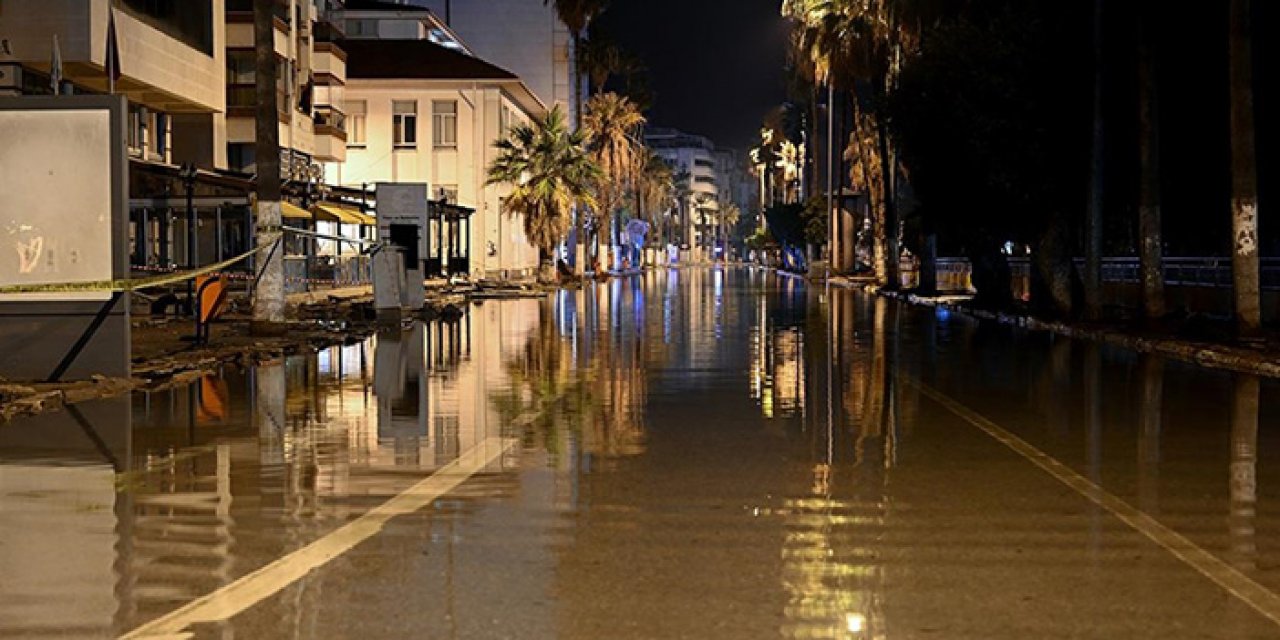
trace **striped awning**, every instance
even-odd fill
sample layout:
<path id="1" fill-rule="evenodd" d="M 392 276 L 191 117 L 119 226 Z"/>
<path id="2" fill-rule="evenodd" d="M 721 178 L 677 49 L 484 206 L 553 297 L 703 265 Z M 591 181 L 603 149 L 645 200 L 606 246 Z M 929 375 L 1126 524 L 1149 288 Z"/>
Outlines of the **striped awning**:
<path id="1" fill-rule="evenodd" d="M 376 219 L 352 206 L 325 202 L 316 204 L 312 208 L 317 220 L 336 222 L 343 224 L 366 225 L 376 225 Z"/>

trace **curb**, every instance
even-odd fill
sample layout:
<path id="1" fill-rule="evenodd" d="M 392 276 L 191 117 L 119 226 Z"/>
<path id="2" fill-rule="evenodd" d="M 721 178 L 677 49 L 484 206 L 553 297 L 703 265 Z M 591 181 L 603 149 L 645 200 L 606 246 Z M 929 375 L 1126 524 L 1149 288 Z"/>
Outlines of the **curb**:
<path id="1" fill-rule="evenodd" d="M 1073 325 L 1063 322 L 1042 320 L 1029 316 L 974 309 L 904 293 L 878 290 L 867 287 L 875 295 L 920 307 L 942 308 L 952 313 L 979 320 L 991 321 L 1032 331 L 1043 331 L 1078 340 L 1087 340 L 1124 348 L 1139 353 L 1158 355 L 1212 369 L 1224 370 L 1280 379 L 1280 362 L 1265 352 L 1232 346 L 1190 342 L 1176 339 L 1135 335 L 1114 329 L 1097 329 Z"/>

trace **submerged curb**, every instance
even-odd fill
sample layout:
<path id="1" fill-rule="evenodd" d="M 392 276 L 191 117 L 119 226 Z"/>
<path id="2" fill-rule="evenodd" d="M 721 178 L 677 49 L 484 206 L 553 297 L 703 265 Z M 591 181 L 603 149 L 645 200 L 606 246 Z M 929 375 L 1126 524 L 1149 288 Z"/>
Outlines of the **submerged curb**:
<path id="1" fill-rule="evenodd" d="M 1086 327 L 1057 321 L 1048 321 L 1029 316 L 976 309 L 906 293 L 880 290 L 873 287 L 864 287 L 876 295 L 917 306 L 945 309 L 949 312 L 979 320 L 992 321 L 1033 331 L 1044 331 L 1074 339 L 1087 340 L 1125 348 L 1136 352 L 1159 355 L 1209 368 L 1225 370 L 1273 378 L 1280 378 L 1280 363 L 1271 352 L 1219 344 L 1201 343 L 1169 338 L 1136 335 L 1115 329 Z M 839 285 L 852 288 L 857 285 Z"/>

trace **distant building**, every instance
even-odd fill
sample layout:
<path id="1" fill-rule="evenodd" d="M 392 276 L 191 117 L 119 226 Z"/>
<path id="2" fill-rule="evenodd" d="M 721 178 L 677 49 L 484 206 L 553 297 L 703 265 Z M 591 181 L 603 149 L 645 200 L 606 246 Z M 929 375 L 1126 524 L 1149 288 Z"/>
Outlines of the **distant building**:
<path id="1" fill-rule="evenodd" d="M 686 175 L 689 195 L 680 205 L 678 226 L 681 230 L 680 243 L 683 259 L 698 261 L 708 259 L 719 227 L 719 205 L 721 193 L 715 146 L 711 141 L 703 136 L 687 134 L 671 128 L 651 127 L 645 131 L 645 143 L 670 166 L 678 177 Z"/>
<path id="2" fill-rule="evenodd" d="M 470 258 L 469 273 L 476 277 L 526 276 L 537 271 L 538 251 L 526 240 L 520 218 L 503 215 L 501 206 L 508 187 L 486 185 L 486 170 L 496 153 L 492 143 L 504 136 L 511 125 L 544 116 L 547 108 L 516 75 L 483 60 L 424 39 L 405 40 L 350 40 L 345 44 L 350 56 L 345 102 L 350 131 L 346 162 L 326 164 L 327 181 L 356 188 L 378 182 L 418 182 L 430 184 L 432 196 L 476 210 L 462 238 L 451 239 L 468 245 Z"/>

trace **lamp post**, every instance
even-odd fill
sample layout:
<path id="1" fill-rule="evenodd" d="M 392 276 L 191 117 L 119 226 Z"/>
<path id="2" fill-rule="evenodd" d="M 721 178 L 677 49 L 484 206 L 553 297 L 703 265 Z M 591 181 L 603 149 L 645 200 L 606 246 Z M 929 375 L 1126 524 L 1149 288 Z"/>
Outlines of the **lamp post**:
<path id="1" fill-rule="evenodd" d="M 198 173 L 196 166 L 192 163 L 188 162 L 181 165 L 178 175 L 185 188 L 187 229 L 186 264 L 188 269 L 193 269 L 197 266 L 196 249 L 197 242 L 196 233 L 196 215 L 193 200 L 194 187 Z M 193 280 L 187 279 L 187 300 L 192 315 L 199 314 L 199 306 L 194 299 L 195 293 Z"/>
<path id="2" fill-rule="evenodd" d="M 186 262 L 188 268 L 195 268 L 198 262 L 196 256 L 197 249 L 196 224 L 196 216 L 193 201 L 194 188 L 198 173 L 196 166 L 189 162 L 181 165 L 178 174 L 185 188 L 186 202 L 187 232 Z"/>

